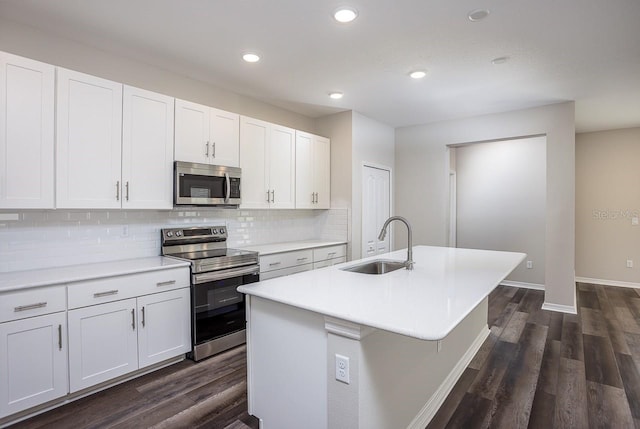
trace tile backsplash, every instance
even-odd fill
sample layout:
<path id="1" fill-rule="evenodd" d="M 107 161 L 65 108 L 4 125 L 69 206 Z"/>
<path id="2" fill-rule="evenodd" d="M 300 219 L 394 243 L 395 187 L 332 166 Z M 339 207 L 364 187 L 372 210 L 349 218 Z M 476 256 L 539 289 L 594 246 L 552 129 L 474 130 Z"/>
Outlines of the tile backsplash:
<path id="1" fill-rule="evenodd" d="M 13 212 L 0 215 L 0 272 L 14 271 L 160 255 L 160 229 L 167 227 L 224 224 L 228 230 L 228 247 L 236 247 L 281 242 L 316 239 L 348 241 L 348 209 L 314 210 L 261 210 L 193 208 L 189 210 L 160 211 L 102 210 L 83 211 L 79 210 L 56 210 Z"/>

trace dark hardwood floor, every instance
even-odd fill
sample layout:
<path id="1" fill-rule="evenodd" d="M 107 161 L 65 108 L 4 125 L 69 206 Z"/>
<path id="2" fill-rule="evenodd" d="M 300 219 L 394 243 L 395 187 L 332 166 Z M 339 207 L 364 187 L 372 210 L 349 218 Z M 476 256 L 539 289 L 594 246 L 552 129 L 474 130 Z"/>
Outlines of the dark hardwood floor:
<path id="1" fill-rule="evenodd" d="M 577 284 L 579 315 L 571 315 L 541 310 L 544 292 L 500 286 L 489 297 L 489 323 L 491 333 L 427 428 L 447 428 L 538 428 L 542 429 L 561 428 L 640 428 L 640 290 L 583 284 Z M 18 424 L 12 428 L 208 428 L 235 429 L 258 428 L 257 420 L 247 414 L 246 391 L 246 348 L 242 346 L 196 364 L 185 361 L 74 402 Z"/>
<path id="2" fill-rule="evenodd" d="M 198 363 L 187 360 L 81 399 L 12 426 L 10 428 L 31 429 L 41 428 L 70 429 L 107 428 L 119 429 L 132 428 L 155 428 L 258 429 L 258 420 L 247 414 L 246 385 L 246 346 L 241 346 Z"/>
<path id="3" fill-rule="evenodd" d="M 489 301 L 489 317 L 490 335 L 463 374 L 430 424 L 426 429 L 447 428 L 532 428 L 536 429 L 567 428 L 575 429 L 592 428 L 640 428 L 640 290 L 578 283 L 577 288 L 578 316 L 540 310 L 544 297 L 544 292 L 499 286 L 491 295 Z"/>

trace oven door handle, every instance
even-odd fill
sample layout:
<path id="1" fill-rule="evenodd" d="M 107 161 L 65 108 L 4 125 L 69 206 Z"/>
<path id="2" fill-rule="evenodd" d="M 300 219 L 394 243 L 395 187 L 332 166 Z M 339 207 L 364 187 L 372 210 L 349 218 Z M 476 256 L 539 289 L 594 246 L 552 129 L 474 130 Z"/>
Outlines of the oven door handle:
<path id="1" fill-rule="evenodd" d="M 252 266 L 248 267 L 243 267 L 237 268 L 198 274 L 194 275 L 194 284 L 199 284 L 211 281 L 223 280 L 225 279 L 251 274 L 258 274 L 260 270 L 259 266 Z"/>

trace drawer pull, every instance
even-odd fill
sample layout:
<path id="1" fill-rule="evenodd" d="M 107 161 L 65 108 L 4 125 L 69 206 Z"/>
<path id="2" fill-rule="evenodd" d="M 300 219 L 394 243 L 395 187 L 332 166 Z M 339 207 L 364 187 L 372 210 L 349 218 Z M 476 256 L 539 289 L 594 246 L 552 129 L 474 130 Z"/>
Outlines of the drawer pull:
<path id="1" fill-rule="evenodd" d="M 116 295 L 118 292 L 118 290 L 111 290 L 109 291 L 94 293 L 94 298 L 104 297 L 105 296 Z"/>
<path id="2" fill-rule="evenodd" d="M 30 310 L 45 307 L 47 304 L 47 302 L 39 302 L 41 303 L 37 303 L 33 304 L 14 307 L 14 312 L 17 312 Z"/>
<path id="3" fill-rule="evenodd" d="M 272 262 L 274 263 L 269 263 L 269 266 L 274 266 L 279 265 L 282 263 L 280 262 Z"/>
<path id="4" fill-rule="evenodd" d="M 168 281 L 158 282 L 157 285 L 159 287 L 172 285 L 176 283 L 176 280 L 172 280 Z"/>
<path id="5" fill-rule="evenodd" d="M 142 327 L 145 327 L 146 322 L 145 311 L 145 307 L 143 306 L 141 310 L 142 314 Z"/>
<path id="6" fill-rule="evenodd" d="M 62 350 L 62 325 L 59 325 L 58 328 L 58 340 L 59 350 Z"/>
<path id="7" fill-rule="evenodd" d="M 332 256 L 336 254 L 338 252 L 328 252 L 327 254 L 328 256 Z"/>
<path id="8" fill-rule="evenodd" d="M 132 309 L 131 312 L 132 319 L 132 323 L 131 325 L 133 330 L 135 331 L 135 309 Z"/>
<path id="9" fill-rule="evenodd" d="M 303 257 L 301 258 L 297 258 L 297 261 L 303 261 L 308 259 L 307 257 Z"/>

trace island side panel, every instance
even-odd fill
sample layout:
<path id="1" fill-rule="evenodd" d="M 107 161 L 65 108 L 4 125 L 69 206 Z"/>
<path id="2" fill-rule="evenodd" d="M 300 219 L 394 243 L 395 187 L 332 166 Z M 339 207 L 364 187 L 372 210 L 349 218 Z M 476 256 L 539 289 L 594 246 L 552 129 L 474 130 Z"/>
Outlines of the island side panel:
<path id="1" fill-rule="evenodd" d="M 303 427 L 311 429 L 327 429 L 327 342 L 323 316 L 318 314 L 254 296 L 248 295 L 247 334 L 249 412 L 261 420 L 261 429 L 278 429 Z"/>
<path id="2" fill-rule="evenodd" d="M 359 391 L 359 428 L 389 428 L 424 427 L 433 416 L 477 350 L 489 333 L 487 326 L 487 299 L 485 298 L 450 334 L 441 341 L 439 352 L 437 341 L 425 341 L 380 330 L 374 332 L 361 340 Z"/>

